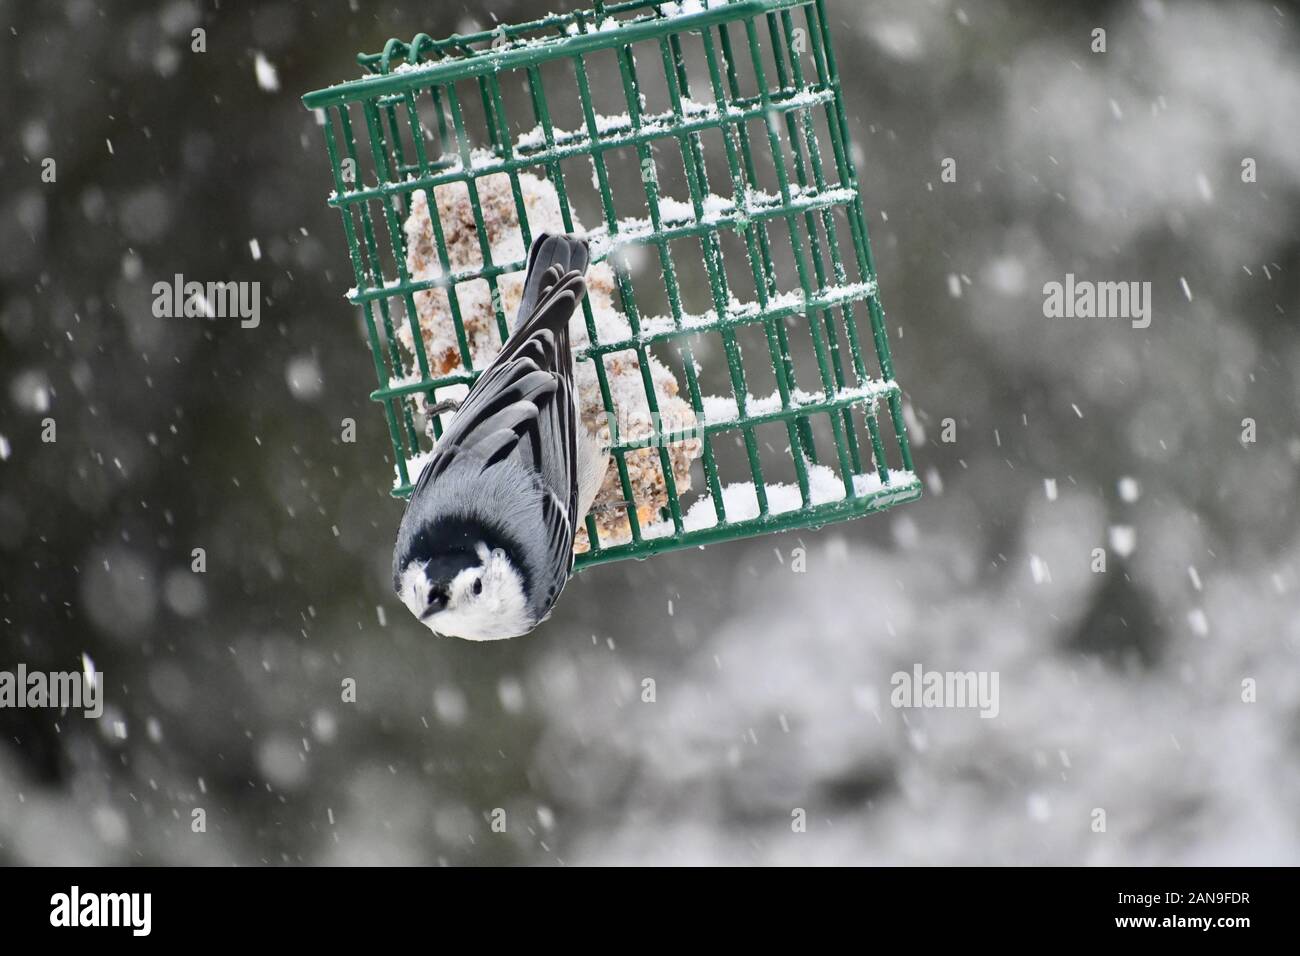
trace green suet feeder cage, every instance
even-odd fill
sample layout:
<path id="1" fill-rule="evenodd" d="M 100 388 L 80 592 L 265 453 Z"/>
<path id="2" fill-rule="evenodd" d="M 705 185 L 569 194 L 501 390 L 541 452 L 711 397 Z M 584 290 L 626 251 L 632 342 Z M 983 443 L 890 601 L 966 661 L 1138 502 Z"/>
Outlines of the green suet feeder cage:
<path id="1" fill-rule="evenodd" d="M 407 496 L 444 423 L 441 401 L 461 395 L 507 336 L 531 238 L 544 230 L 585 234 L 593 250 L 580 337 L 574 325 L 581 418 L 612 450 L 606 485 L 579 538 L 577 566 L 853 518 L 916 499 L 922 494 L 909 451 L 823 0 L 629 0 L 440 40 L 421 34 L 357 58 L 366 75 L 304 96 L 323 126 L 335 188 L 328 202 L 341 212 L 356 284 L 347 297 L 360 308 L 379 383 L 371 397 L 382 405 L 396 458 L 395 496 Z"/>

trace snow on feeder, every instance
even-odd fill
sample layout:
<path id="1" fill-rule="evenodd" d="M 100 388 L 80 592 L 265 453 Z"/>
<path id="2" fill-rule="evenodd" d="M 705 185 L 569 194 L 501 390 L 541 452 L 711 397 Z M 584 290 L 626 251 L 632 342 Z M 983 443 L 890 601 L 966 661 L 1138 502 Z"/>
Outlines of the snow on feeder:
<path id="1" fill-rule="evenodd" d="M 305 95 L 322 120 L 335 186 L 329 202 L 341 211 L 357 285 L 347 296 L 361 308 L 396 461 L 395 495 L 406 497 L 456 400 L 499 349 L 518 305 L 528 244 L 541 231 L 585 234 L 592 250 L 588 295 L 574 323 L 581 422 L 612 449 L 604 484 L 576 544 L 578 566 L 857 517 L 920 497 L 889 351 L 823 0 L 598 1 L 593 8 L 436 41 L 424 33 L 357 58 L 368 75 Z"/>

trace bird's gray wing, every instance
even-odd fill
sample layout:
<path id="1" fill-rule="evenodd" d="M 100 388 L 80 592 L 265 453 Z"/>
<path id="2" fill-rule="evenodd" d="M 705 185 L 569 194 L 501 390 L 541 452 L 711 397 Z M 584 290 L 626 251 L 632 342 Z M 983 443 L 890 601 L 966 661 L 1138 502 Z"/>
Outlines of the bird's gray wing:
<path id="1" fill-rule="evenodd" d="M 558 510 L 571 530 L 577 521 L 576 411 L 568 323 L 576 304 L 586 292 L 582 275 L 572 271 L 550 285 L 529 318 L 512 334 L 495 361 L 483 372 L 452 419 L 418 481 L 413 498 L 442 473 L 456 456 L 472 449 L 487 468 L 509 458 L 537 477 L 547 500 L 548 525 Z M 566 547 L 572 548 L 572 530 Z"/>

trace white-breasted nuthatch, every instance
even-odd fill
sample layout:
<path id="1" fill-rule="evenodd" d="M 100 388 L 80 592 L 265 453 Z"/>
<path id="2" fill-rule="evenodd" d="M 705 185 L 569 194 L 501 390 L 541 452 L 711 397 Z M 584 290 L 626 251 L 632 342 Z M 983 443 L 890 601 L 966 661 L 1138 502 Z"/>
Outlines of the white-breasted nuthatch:
<path id="1" fill-rule="evenodd" d="M 517 323 L 495 360 L 483 371 L 455 413 L 416 482 L 399 529 L 393 560 L 394 589 L 412 613 L 435 633 L 473 640 L 503 639 L 528 633 L 548 615 L 572 571 L 574 536 L 600 486 L 608 460 L 606 451 L 577 419 L 569 321 L 586 290 L 584 276 L 590 255 L 585 240 L 542 234 L 532 243 Z"/>

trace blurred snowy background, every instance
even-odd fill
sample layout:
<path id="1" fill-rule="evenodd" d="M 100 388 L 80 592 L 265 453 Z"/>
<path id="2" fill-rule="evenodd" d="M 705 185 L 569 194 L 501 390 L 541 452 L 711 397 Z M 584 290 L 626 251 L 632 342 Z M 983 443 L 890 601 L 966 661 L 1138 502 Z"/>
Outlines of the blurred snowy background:
<path id="1" fill-rule="evenodd" d="M 595 569 L 572 582 L 553 619 L 530 638 L 486 646 L 432 639 L 389 594 L 390 548 L 402 505 L 389 498 L 388 444 L 355 314 L 341 297 L 352 282 L 320 133 L 299 94 L 354 75 L 353 54 L 423 30 L 438 36 L 492 22 L 477 3 L 0 2 L 0 100 L 7 118 L 0 170 L 0 668 L 75 669 L 86 652 L 106 675 L 108 711 L 100 722 L 36 711 L 0 710 L 0 861 L 11 863 L 1300 863 L 1300 328 L 1300 22 L 1291 3 L 829 1 L 896 362 L 912 411 L 915 454 L 928 491 L 922 502 L 855 523 Z M 890 674 L 914 666 L 1000 672 L 1000 715 L 890 707 Z M 151 285 L 172 277 L 262 282 L 262 324 L 153 318 Z M 1154 322 L 1044 318 L 1042 285 L 1078 277 L 1152 282 Z M 569 0 L 494 0 L 495 15 L 516 22 Z M 342 417 L 359 422 L 357 444 L 338 441 Z M 189 51 L 193 27 L 207 29 L 207 53 Z M 357 703 L 340 702 L 342 678 L 357 679 Z M 189 571 L 193 547 L 206 548 L 207 573 Z M 1090 52 L 1093 28 L 1107 29 L 1107 53 Z M 943 158 L 957 159 L 957 183 L 940 182 Z M 57 443 L 40 442 L 45 417 L 57 420 Z M 808 573 L 791 571 L 791 550 L 803 546 Z M 1107 572 L 1089 570 L 1096 547 L 1107 548 Z M 57 159 L 57 182 L 40 180 L 45 157 Z M 807 833 L 791 832 L 794 808 L 807 811 Z M 191 832 L 191 810 L 202 807 L 208 832 Z M 1093 808 L 1106 809 L 1107 832 L 1092 832 Z M 1258 441 L 1241 442 L 1246 417 L 1257 420 Z M 1257 702 L 1242 702 L 1242 680 L 1257 681 Z M 640 700 L 645 677 L 656 680 L 657 702 Z M 491 830 L 493 808 L 506 810 L 506 833 Z"/>

